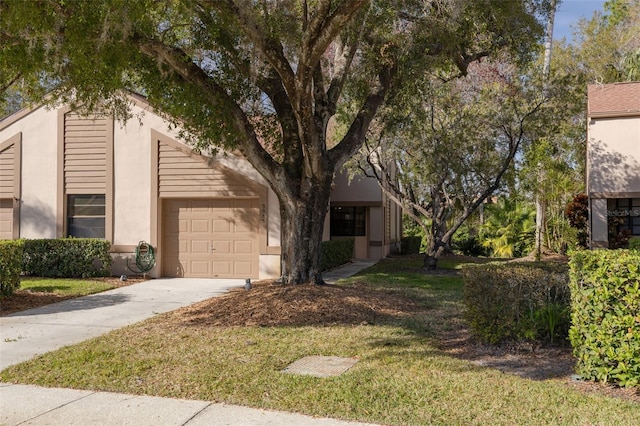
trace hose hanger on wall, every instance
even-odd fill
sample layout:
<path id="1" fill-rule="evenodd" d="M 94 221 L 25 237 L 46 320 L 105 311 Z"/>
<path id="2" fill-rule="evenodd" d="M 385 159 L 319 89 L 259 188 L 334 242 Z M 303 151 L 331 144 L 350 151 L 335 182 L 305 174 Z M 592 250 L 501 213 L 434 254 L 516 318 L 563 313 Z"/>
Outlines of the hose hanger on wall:
<path id="1" fill-rule="evenodd" d="M 137 246 L 135 250 L 135 267 L 130 264 L 131 259 L 127 259 L 127 265 L 128 269 L 137 274 L 145 274 L 151 270 L 155 266 L 156 260 L 155 255 L 155 251 L 151 245 L 144 241 L 140 241 Z"/>

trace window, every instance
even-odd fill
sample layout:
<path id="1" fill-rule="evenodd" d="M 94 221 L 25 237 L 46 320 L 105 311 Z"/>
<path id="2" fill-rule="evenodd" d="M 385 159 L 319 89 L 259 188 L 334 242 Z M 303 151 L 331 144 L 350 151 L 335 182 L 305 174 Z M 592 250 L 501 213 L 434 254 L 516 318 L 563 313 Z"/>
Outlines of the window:
<path id="1" fill-rule="evenodd" d="M 615 248 L 626 247 L 628 240 L 633 236 L 640 236 L 640 198 L 628 199 L 630 198 L 621 198 L 619 199 L 609 199 L 607 212 L 609 233 L 609 248 Z"/>
<path id="2" fill-rule="evenodd" d="M 72 237 L 85 238 L 105 238 L 105 195 L 69 195 L 67 207 L 67 235 Z"/>
<path id="3" fill-rule="evenodd" d="M 331 236 L 366 236 L 366 207 L 355 207 L 331 206 L 330 228 Z"/>

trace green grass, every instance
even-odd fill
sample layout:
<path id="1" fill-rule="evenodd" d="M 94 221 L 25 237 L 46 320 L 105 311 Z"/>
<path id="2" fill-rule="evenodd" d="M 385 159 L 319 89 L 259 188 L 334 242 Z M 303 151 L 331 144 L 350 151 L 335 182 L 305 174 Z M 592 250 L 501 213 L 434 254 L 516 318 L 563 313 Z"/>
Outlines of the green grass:
<path id="1" fill-rule="evenodd" d="M 583 425 L 636 425 L 640 409 L 638 404 L 596 395 L 585 395 L 556 380 L 535 381 L 506 374 L 449 356 L 437 348 L 436 339 L 460 321 L 462 282 L 459 276 L 433 276 L 411 271 L 412 263 L 403 258 L 379 264 L 348 280 L 410 295 L 423 303 L 427 309 L 409 318 L 400 318 L 380 324 L 366 325 L 310 327 L 206 327 L 177 324 L 169 313 L 83 343 L 44 355 L 1 372 L 0 378 L 4 381 L 216 401 L 323 416 L 394 425 L 528 425 L 532 424 Z M 358 358 L 359 362 L 345 374 L 330 379 L 283 374 L 282 369 L 295 360 L 307 355 L 328 355 Z"/>
<path id="2" fill-rule="evenodd" d="M 44 292 L 51 293 L 63 296 L 83 296 L 108 290 L 115 287 L 111 284 L 99 280 L 83 279 L 45 278 L 32 277 L 21 277 L 20 290 L 35 292 Z"/>

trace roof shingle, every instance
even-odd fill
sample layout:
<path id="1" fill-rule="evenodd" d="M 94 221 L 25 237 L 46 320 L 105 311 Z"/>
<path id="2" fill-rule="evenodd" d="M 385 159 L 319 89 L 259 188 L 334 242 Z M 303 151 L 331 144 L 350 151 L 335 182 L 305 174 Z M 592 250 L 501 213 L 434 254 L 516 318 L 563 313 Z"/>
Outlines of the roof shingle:
<path id="1" fill-rule="evenodd" d="M 634 115 L 634 113 L 640 114 L 640 82 L 624 82 L 626 83 L 603 84 L 596 84 L 588 85 L 588 117 L 605 116 L 610 117 L 622 115 Z"/>

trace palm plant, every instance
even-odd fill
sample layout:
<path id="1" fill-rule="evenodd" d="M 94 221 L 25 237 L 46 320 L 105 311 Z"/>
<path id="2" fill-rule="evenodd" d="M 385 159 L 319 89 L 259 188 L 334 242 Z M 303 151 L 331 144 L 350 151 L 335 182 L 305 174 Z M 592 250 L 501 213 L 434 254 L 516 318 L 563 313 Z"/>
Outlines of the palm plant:
<path id="1" fill-rule="evenodd" d="M 500 197 L 495 204 L 488 204 L 485 209 L 485 223 L 481 226 L 479 234 L 483 246 L 490 249 L 492 257 L 520 257 L 530 252 L 533 246 L 535 229 L 535 208 L 530 204 L 513 197 Z"/>

